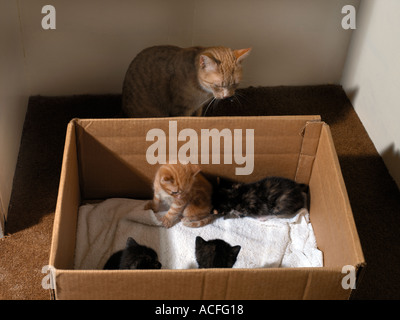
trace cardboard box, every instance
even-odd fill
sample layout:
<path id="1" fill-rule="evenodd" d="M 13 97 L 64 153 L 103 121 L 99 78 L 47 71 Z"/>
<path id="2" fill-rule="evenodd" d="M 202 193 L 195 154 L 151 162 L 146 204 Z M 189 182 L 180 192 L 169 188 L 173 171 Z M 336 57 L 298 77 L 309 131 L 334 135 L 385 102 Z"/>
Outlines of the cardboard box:
<path id="1" fill-rule="evenodd" d="M 55 287 L 53 293 L 56 299 L 348 299 L 355 280 L 365 263 L 345 186 L 329 128 L 318 116 L 285 116 L 281 117 L 234 117 L 194 118 L 72 120 L 68 125 L 55 219 L 50 259 L 50 265 L 54 267 Z M 192 159 L 198 159 L 204 173 L 229 177 L 244 181 L 253 181 L 271 175 L 287 177 L 310 185 L 310 216 L 319 248 L 324 253 L 324 268 L 201 269 L 179 270 L 73 270 L 78 208 L 85 201 L 119 197 L 150 199 L 152 195 L 152 181 L 158 165 L 151 164 L 159 154 L 152 152 L 164 142 L 162 132 L 165 138 L 167 156 L 188 156 L 190 151 L 197 150 Z M 217 138 L 213 140 L 206 136 L 213 128 Z M 214 156 L 221 155 L 219 160 L 210 156 L 212 147 Z M 218 150 L 218 133 L 222 136 Z M 224 145 L 226 138 L 229 144 Z"/>

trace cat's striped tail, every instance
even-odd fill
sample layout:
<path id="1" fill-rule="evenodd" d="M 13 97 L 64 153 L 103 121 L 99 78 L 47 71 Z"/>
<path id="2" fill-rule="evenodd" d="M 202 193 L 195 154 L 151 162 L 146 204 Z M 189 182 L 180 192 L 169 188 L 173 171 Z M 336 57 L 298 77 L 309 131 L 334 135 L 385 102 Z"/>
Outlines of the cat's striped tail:
<path id="1" fill-rule="evenodd" d="M 190 219 L 186 217 L 182 218 L 181 222 L 182 222 L 184 226 L 194 228 L 198 228 L 206 225 L 212 222 L 215 218 L 215 216 L 210 214 L 202 219 L 198 220 L 190 220 Z"/>

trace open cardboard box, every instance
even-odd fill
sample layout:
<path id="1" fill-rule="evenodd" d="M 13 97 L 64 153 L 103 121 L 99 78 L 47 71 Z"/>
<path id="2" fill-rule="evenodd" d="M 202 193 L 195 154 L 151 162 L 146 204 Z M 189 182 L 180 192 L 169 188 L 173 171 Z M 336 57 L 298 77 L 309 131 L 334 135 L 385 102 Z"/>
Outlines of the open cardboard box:
<path id="1" fill-rule="evenodd" d="M 50 264 L 53 268 L 54 282 L 53 296 L 57 299 L 346 299 L 350 297 L 352 276 L 357 276 L 365 263 L 346 190 L 329 127 L 317 116 L 286 116 L 282 117 L 242 117 L 139 119 L 72 120 L 68 125 L 55 219 L 50 259 Z M 229 177 L 244 181 L 254 181 L 270 175 L 287 177 L 310 185 L 310 216 L 319 249 L 324 253 L 324 267 L 316 268 L 201 269 L 175 270 L 73 270 L 76 239 L 78 207 L 84 202 L 117 197 L 148 199 L 152 198 L 152 181 L 158 166 L 148 163 L 155 160 L 146 155 L 153 145 L 163 140 L 150 135 L 161 131 L 165 132 L 167 156 L 179 154 L 183 145 L 188 146 L 188 141 L 196 142 L 198 154 L 192 156 L 199 160 L 203 172 L 208 175 Z M 201 129 L 215 129 L 227 136 L 231 135 L 233 142 L 225 147 L 223 137 L 218 151 L 217 140 L 206 139 Z M 210 156 L 214 146 L 213 154 L 220 153 L 220 164 Z M 252 174 L 236 175 L 236 169 L 247 167 L 244 172 Z M 189 134 L 182 141 L 175 139 L 179 133 Z M 200 148 L 203 140 L 209 141 L 209 150 L 204 146 Z M 234 152 L 231 163 L 226 163 L 230 152 Z M 245 163 L 239 155 L 245 155 L 249 156 Z M 235 141 L 241 132 L 243 139 Z M 254 145 L 254 155 L 250 147 Z"/>

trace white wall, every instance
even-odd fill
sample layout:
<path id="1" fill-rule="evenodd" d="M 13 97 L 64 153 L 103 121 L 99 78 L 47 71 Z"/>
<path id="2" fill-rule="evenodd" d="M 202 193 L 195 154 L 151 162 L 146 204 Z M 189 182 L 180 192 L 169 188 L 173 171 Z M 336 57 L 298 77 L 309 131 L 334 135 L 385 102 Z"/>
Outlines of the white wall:
<path id="1" fill-rule="evenodd" d="M 129 1 L 95 0 L 66 1 L 62 0 L 20 0 L 24 40 L 27 58 L 29 82 L 32 89 L 32 94 L 53 95 L 120 93 L 125 72 L 131 60 L 143 48 L 157 44 L 173 44 L 181 46 L 204 45 L 223 45 L 234 48 L 254 47 L 252 53 L 246 62 L 243 86 L 306 85 L 312 84 L 339 83 L 352 31 L 341 29 L 342 7 L 347 4 L 358 6 L 359 0 L 161 0 L 133 0 Z M 56 9 L 56 30 L 42 30 L 41 25 L 41 7 L 51 3 Z"/>
<path id="2" fill-rule="evenodd" d="M 7 214 L 11 193 L 13 180 L 18 154 L 23 125 L 28 99 L 28 89 L 26 83 L 26 77 L 24 67 L 23 47 L 21 41 L 17 2 L 8 0 L 0 0 L 1 9 L 0 12 L 0 112 L 0 237 L 2 237 L 4 218 Z"/>
<path id="3" fill-rule="evenodd" d="M 353 105 L 377 149 L 382 156 L 389 171 L 400 188 L 400 34 L 400 1 L 396 0 L 362 0 L 358 14 L 357 29 L 354 34 L 342 80 L 342 84 L 352 100 Z"/>

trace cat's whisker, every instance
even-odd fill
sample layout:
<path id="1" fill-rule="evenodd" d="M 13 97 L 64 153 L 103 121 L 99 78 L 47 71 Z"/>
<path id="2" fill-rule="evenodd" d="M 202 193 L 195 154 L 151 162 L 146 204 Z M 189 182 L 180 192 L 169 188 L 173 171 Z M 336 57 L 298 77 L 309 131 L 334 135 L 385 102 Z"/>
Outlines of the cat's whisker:
<path id="1" fill-rule="evenodd" d="M 198 106 L 200 107 L 206 104 L 207 102 L 212 101 L 213 98 L 206 98 L 205 100 L 200 103 L 199 104 Z"/>
<path id="2" fill-rule="evenodd" d="M 250 101 L 246 95 L 241 92 L 236 92 L 235 95 L 238 100 L 242 100 L 247 104 L 251 103 L 250 102 Z"/>
<path id="3" fill-rule="evenodd" d="M 204 117 L 206 115 L 209 108 L 213 103 L 213 102 L 218 99 L 214 98 L 216 97 L 212 98 L 209 104 L 208 104 L 204 113 Z"/>
<path id="4" fill-rule="evenodd" d="M 233 97 L 233 101 L 239 105 L 240 106 L 242 106 L 242 104 L 237 95 L 235 94 Z"/>

